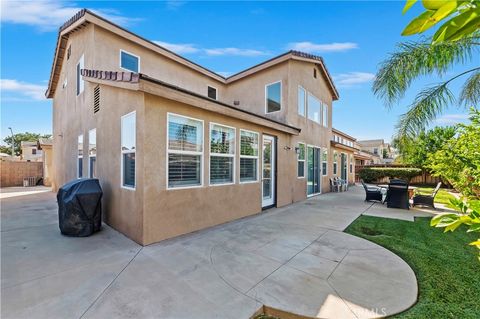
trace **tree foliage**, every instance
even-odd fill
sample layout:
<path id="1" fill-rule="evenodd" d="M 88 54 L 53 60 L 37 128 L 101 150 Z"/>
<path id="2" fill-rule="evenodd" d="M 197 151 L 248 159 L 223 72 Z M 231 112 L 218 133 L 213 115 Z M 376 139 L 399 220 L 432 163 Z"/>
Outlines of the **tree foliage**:
<path id="1" fill-rule="evenodd" d="M 438 176 L 447 181 L 456 189 L 466 196 L 480 198 L 480 111 L 472 109 L 470 117 L 471 124 L 458 124 L 458 135 L 452 138 L 440 149 L 433 153 L 428 155 L 427 162 L 427 166 L 431 171 L 434 176 Z"/>
<path id="2" fill-rule="evenodd" d="M 432 44 L 435 44 L 446 41 L 455 41 L 469 36 L 479 28 L 480 22 L 480 1 L 476 0 L 464 0 L 460 1 L 444 0 L 423 0 L 422 2 L 425 9 L 422 13 L 411 21 L 405 28 L 402 33 L 404 36 L 420 34 L 443 22 L 435 33 L 432 38 Z M 404 8 L 403 13 L 407 12 L 418 0 L 407 0 Z"/>
<path id="3" fill-rule="evenodd" d="M 12 155 L 11 152 L 11 147 L 13 142 L 14 145 L 15 155 L 19 155 L 21 152 L 21 142 L 24 141 L 36 141 L 40 138 L 48 138 L 52 136 L 49 134 L 40 134 L 36 133 L 24 132 L 25 133 L 20 133 L 14 134 L 13 138 L 12 140 L 12 136 L 9 136 L 5 137 L 3 141 L 7 144 L 7 147 L 3 146 L 2 145 L 1 151 L 8 154 Z"/>
<path id="4" fill-rule="evenodd" d="M 415 137 L 406 137 L 394 139 L 393 143 L 394 147 L 398 150 L 402 163 L 425 169 L 427 168 L 428 154 L 432 154 L 443 148 L 446 143 L 456 135 L 456 128 L 452 126 L 448 126 L 444 127 L 436 127 L 427 131 L 423 131 Z"/>

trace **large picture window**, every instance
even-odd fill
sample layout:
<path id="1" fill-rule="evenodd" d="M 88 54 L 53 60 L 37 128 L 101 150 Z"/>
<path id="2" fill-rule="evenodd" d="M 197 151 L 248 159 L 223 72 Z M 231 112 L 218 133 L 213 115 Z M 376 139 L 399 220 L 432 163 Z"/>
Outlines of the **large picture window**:
<path id="1" fill-rule="evenodd" d="M 258 165 L 259 151 L 258 147 L 259 143 L 259 133 L 244 130 L 240 130 L 240 182 L 253 182 L 258 180 Z"/>
<path id="2" fill-rule="evenodd" d="M 327 167 L 328 167 L 327 165 L 328 153 L 326 149 L 322 151 L 322 175 L 325 176 L 328 174 Z"/>
<path id="3" fill-rule="evenodd" d="M 306 106 L 306 92 L 304 88 L 300 86 L 298 88 L 298 107 L 298 114 L 302 116 L 305 116 Z"/>
<path id="4" fill-rule="evenodd" d="M 132 112 L 121 117 L 121 143 L 122 179 L 122 186 L 128 188 L 134 189 L 136 184 L 135 179 L 136 171 L 135 173 L 136 164 L 135 160 L 136 154 L 136 112 Z"/>
<path id="5" fill-rule="evenodd" d="M 96 129 L 93 129 L 89 131 L 89 139 L 88 137 L 89 143 L 89 176 L 90 178 L 94 178 L 97 176 L 96 171 Z"/>
<path id="6" fill-rule="evenodd" d="M 318 123 L 322 123 L 320 122 L 321 110 L 321 104 L 319 100 L 314 96 L 312 94 L 308 93 L 308 104 L 307 102 L 308 108 L 308 117 L 309 119 Z"/>
<path id="7" fill-rule="evenodd" d="M 82 178 L 83 176 L 83 134 L 82 134 L 78 136 L 77 147 L 77 178 Z"/>
<path id="8" fill-rule="evenodd" d="M 305 144 L 303 143 L 298 143 L 298 149 L 297 172 L 297 177 L 304 177 L 305 175 Z"/>
<path id="9" fill-rule="evenodd" d="M 123 69 L 133 72 L 137 73 L 140 72 L 140 59 L 139 57 L 125 51 L 121 50 L 120 51 L 120 67 Z"/>
<path id="10" fill-rule="evenodd" d="M 168 114 L 168 168 L 168 188 L 191 187 L 202 186 L 203 132 L 203 121 L 173 114 Z"/>
<path id="11" fill-rule="evenodd" d="M 234 181 L 235 141 L 235 129 L 231 127 L 221 125 L 212 123 L 210 126 L 210 184 L 227 184 L 235 182 Z"/>
<path id="12" fill-rule="evenodd" d="M 265 89 L 266 99 L 266 113 L 270 113 L 278 111 L 282 110 L 281 109 L 281 82 L 278 82 L 267 85 Z"/>

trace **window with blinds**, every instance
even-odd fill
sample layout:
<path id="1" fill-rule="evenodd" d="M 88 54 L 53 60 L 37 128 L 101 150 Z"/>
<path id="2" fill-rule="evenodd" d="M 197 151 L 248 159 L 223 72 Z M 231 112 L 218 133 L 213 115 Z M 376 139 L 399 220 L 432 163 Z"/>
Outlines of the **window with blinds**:
<path id="1" fill-rule="evenodd" d="M 136 112 L 132 112 L 121 117 L 121 145 L 122 167 L 122 187 L 133 189 L 135 189 L 135 168 L 136 164 L 135 160 L 136 154 Z"/>
<path id="2" fill-rule="evenodd" d="M 173 114 L 168 114 L 168 148 L 167 152 L 168 158 L 168 188 L 189 187 L 202 186 L 202 167 L 203 145 L 203 121 Z"/>
<path id="3" fill-rule="evenodd" d="M 245 130 L 240 130 L 240 182 L 254 182 L 258 181 L 258 161 L 259 153 L 258 149 L 259 141 L 259 135 L 258 133 Z"/>
<path id="4" fill-rule="evenodd" d="M 210 184 L 228 184 L 234 182 L 234 170 L 235 142 L 235 128 L 230 127 L 217 124 L 211 123 L 210 128 Z"/>
<path id="5" fill-rule="evenodd" d="M 305 177 L 305 144 L 303 143 L 298 143 L 298 150 L 297 169 L 297 177 L 301 178 Z"/>

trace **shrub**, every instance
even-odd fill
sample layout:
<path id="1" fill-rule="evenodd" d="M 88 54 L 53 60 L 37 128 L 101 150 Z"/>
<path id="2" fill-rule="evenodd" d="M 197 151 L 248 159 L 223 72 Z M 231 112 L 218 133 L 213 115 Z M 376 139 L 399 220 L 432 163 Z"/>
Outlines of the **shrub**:
<path id="1" fill-rule="evenodd" d="M 422 170 L 418 168 L 406 168 L 384 167 L 364 167 L 359 173 L 359 177 L 368 183 L 373 182 L 384 177 L 404 179 L 410 181 L 414 177 L 422 174 Z"/>

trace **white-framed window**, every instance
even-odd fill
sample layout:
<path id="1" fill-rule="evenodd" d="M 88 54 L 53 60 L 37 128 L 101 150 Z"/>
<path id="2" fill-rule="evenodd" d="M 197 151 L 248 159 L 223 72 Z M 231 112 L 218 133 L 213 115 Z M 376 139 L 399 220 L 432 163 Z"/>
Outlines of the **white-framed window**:
<path id="1" fill-rule="evenodd" d="M 235 167 L 235 138 L 236 132 L 235 128 L 210 122 L 210 185 L 226 184 L 230 184 L 234 183 Z"/>
<path id="2" fill-rule="evenodd" d="M 328 168 L 327 162 L 328 160 L 328 152 L 325 148 L 323 151 L 322 149 L 322 175 L 325 176 L 328 174 L 327 168 Z"/>
<path id="3" fill-rule="evenodd" d="M 323 113 L 323 125 L 324 127 L 328 127 L 328 105 L 326 103 L 322 103 Z"/>
<path id="4" fill-rule="evenodd" d="M 217 88 L 211 86 L 207 86 L 207 94 L 209 98 L 217 100 Z"/>
<path id="5" fill-rule="evenodd" d="M 124 50 L 120 50 L 119 54 L 119 58 L 120 68 L 124 69 L 125 70 L 137 73 L 141 72 L 140 71 L 140 57 Z"/>
<path id="6" fill-rule="evenodd" d="M 89 132 L 89 138 L 88 136 L 89 146 L 89 153 L 88 151 L 89 159 L 89 178 L 93 178 L 97 177 L 96 170 L 96 129 L 91 129 Z"/>
<path id="7" fill-rule="evenodd" d="M 77 145 L 77 178 L 82 178 L 83 176 L 83 141 L 84 137 L 82 133 L 81 135 L 78 136 Z"/>
<path id="8" fill-rule="evenodd" d="M 258 171 L 259 149 L 259 134 L 255 132 L 241 129 L 240 134 L 240 183 L 254 182 L 258 182 Z"/>
<path id="9" fill-rule="evenodd" d="M 308 119 L 309 119 L 320 124 L 321 122 L 321 105 L 320 100 L 310 93 L 308 93 L 307 106 L 307 111 Z"/>
<path id="10" fill-rule="evenodd" d="M 298 97 L 297 95 L 298 103 L 298 114 L 302 116 L 305 116 L 306 112 L 306 92 L 304 88 L 300 86 L 298 86 Z"/>
<path id="11" fill-rule="evenodd" d="M 121 119 L 121 186 L 128 189 L 135 189 L 136 185 L 136 111 L 123 115 Z"/>
<path id="12" fill-rule="evenodd" d="M 305 153 L 305 144 L 303 143 L 298 143 L 297 165 L 297 177 L 300 178 L 304 178 L 305 176 Z"/>
<path id="13" fill-rule="evenodd" d="M 76 66 L 76 94 L 77 96 L 80 94 L 84 91 L 84 80 L 82 79 L 81 70 L 84 69 L 84 55 L 82 55 L 79 60 Z"/>
<path id="14" fill-rule="evenodd" d="M 268 83 L 265 87 L 265 112 L 267 113 L 271 113 L 276 112 L 281 110 L 282 90 L 282 83 L 283 82 L 280 81 L 269 84 Z"/>
<path id="15" fill-rule="evenodd" d="M 333 175 L 337 175 L 338 163 L 337 165 L 338 159 L 338 155 L 336 151 L 334 151 L 333 156 Z"/>
<path id="16" fill-rule="evenodd" d="M 203 185 L 203 123 L 204 121 L 188 117 L 171 113 L 167 113 L 167 189 L 195 187 L 199 187 Z"/>
<path id="17" fill-rule="evenodd" d="M 374 154 L 378 155 L 378 148 L 374 148 L 373 151 Z"/>
<path id="18" fill-rule="evenodd" d="M 350 172 L 352 175 L 353 171 L 353 156 L 354 155 L 350 154 Z"/>

